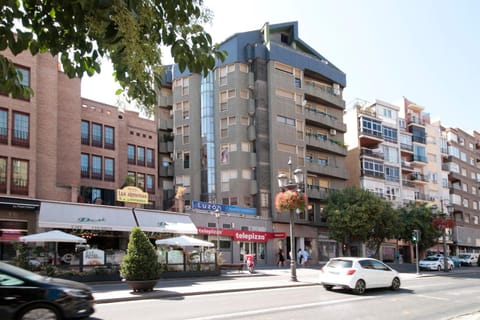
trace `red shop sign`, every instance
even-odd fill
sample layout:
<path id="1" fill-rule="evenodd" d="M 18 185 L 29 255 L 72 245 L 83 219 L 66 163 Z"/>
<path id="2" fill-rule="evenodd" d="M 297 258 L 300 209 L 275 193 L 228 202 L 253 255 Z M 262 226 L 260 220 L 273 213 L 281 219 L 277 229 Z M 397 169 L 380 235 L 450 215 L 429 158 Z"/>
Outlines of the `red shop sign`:
<path id="1" fill-rule="evenodd" d="M 220 236 L 225 236 L 232 237 L 234 241 L 251 242 L 266 242 L 271 239 L 278 238 L 286 238 L 286 234 L 283 232 L 272 232 L 250 231 L 241 230 L 225 229 L 219 229 L 218 232 Z M 197 227 L 198 234 L 205 235 L 217 235 L 217 228 Z"/>

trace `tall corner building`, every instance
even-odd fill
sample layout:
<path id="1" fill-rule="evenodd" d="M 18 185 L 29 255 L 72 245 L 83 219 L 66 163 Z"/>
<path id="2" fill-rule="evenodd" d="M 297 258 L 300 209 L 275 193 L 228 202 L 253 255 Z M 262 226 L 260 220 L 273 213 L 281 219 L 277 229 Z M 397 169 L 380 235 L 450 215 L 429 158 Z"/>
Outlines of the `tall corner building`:
<path id="1" fill-rule="evenodd" d="M 160 186 L 165 200 L 172 204 L 175 188 L 180 185 L 187 189 L 184 196 L 187 207 L 195 200 L 235 206 L 255 208 L 257 217 L 272 218 L 274 231 L 289 234 L 289 213 L 275 210 L 274 199 L 279 190 L 277 176 L 300 167 L 305 173 L 305 187 L 309 200 L 308 210 L 296 216 L 295 226 L 296 248 L 310 248 L 314 259 L 323 260 L 334 250 L 335 244 L 329 241 L 326 222 L 322 217 L 322 206 L 329 190 L 344 188 L 348 177 L 345 167 L 346 148 L 344 142 L 345 125 L 342 120 L 345 104 L 341 93 L 346 85 L 346 74 L 299 38 L 297 21 L 278 24 L 266 24 L 259 30 L 236 33 L 221 43 L 220 49 L 228 52 L 227 60 L 217 62 L 215 69 L 206 77 L 188 72 L 181 72 L 176 65 L 169 67 L 161 92 L 157 122 L 160 134 L 159 141 L 164 175 Z M 285 249 L 290 250 L 288 240 Z"/>

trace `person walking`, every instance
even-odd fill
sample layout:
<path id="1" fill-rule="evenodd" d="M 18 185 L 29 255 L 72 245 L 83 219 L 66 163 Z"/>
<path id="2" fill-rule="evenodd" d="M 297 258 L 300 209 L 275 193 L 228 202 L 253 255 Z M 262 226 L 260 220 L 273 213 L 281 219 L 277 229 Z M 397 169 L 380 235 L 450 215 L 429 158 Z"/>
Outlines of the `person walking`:
<path id="1" fill-rule="evenodd" d="M 310 255 L 309 254 L 308 250 L 304 249 L 302 252 L 302 262 L 304 266 L 308 265 Z"/>
<path id="2" fill-rule="evenodd" d="M 278 260 L 277 264 L 278 266 L 282 266 L 283 268 L 285 259 L 283 252 L 283 251 L 280 247 L 278 254 Z"/>
<path id="3" fill-rule="evenodd" d="M 303 256 L 302 254 L 302 250 L 303 249 L 299 248 L 297 254 L 297 261 L 299 265 L 302 265 Z"/>

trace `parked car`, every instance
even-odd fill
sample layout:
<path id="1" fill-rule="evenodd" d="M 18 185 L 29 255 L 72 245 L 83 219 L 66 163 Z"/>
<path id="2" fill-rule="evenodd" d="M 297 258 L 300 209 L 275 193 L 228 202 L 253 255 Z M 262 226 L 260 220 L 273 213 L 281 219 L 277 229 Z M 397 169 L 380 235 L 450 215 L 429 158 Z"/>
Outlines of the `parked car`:
<path id="1" fill-rule="evenodd" d="M 419 261 L 419 268 L 423 270 L 435 270 L 439 271 L 444 269 L 444 259 L 443 257 L 433 256 L 429 256 Z M 454 264 L 452 260 L 448 257 L 447 260 L 448 270 L 452 270 L 454 268 Z"/>
<path id="2" fill-rule="evenodd" d="M 33 319 L 50 319 L 54 320 L 66 318 L 85 318 L 94 313 L 94 300 L 91 289 L 86 285 L 82 283 L 61 279 L 46 277 L 0 261 L 0 312 L 3 320 L 16 319 L 14 320 Z"/>
<path id="3" fill-rule="evenodd" d="M 452 261 L 454 265 L 455 268 L 458 268 L 462 266 L 461 261 L 458 256 L 449 256 L 449 257 Z"/>
<path id="4" fill-rule="evenodd" d="M 458 256 L 462 264 L 463 265 L 468 266 L 472 266 L 477 262 L 478 258 L 478 254 L 470 253 L 462 253 L 458 255 Z"/>
<path id="5" fill-rule="evenodd" d="M 335 287 L 339 287 L 351 290 L 357 294 L 363 294 L 366 289 L 377 288 L 390 288 L 394 290 L 400 289 L 401 283 L 398 272 L 379 260 L 371 258 L 349 257 L 340 257 L 330 259 L 328 263 L 320 270 L 320 282 L 326 290 L 331 290 Z"/>

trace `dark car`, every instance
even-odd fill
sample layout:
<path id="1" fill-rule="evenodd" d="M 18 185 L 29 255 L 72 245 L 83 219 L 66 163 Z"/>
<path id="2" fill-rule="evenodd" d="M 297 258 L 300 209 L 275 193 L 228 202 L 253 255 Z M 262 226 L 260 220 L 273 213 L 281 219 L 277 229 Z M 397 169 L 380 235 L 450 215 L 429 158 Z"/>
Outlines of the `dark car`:
<path id="1" fill-rule="evenodd" d="M 84 318 L 90 316 L 94 311 L 94 300 L 91 289 L 86 285 L 78 282 L 55 278 L 46 277 L 6 263 L 0 262 L 0 314 L 2 320 L 51 319 L 53 320 L 65 318 Z"/>

